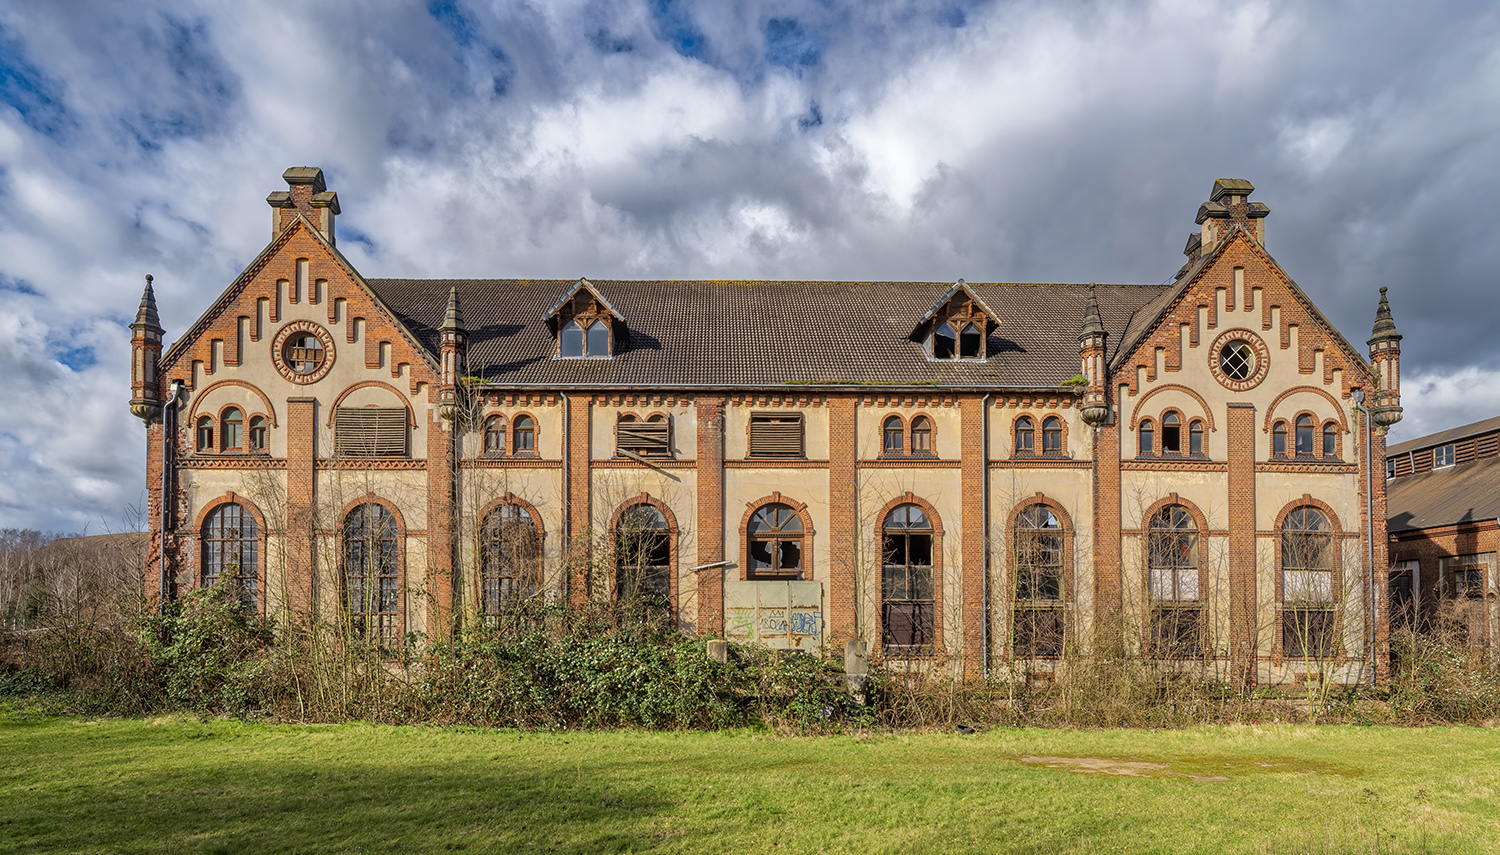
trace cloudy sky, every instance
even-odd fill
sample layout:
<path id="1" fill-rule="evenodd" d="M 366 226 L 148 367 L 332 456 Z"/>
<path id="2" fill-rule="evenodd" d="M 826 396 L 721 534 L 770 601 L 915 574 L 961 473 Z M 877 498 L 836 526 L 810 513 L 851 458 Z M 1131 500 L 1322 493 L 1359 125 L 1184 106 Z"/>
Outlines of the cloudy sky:
<path id="1" fill-rule="evenodd" d="M 168 340 L 194 320 L 270 238 L 266 198 L 287 165 L 321 165 L 341 200 L 340 246 L 367 276 L 697 277 L 1162 282 L 1177 270 L 1194 215 L 1216 177 L 1249 177 L 1269 208 L 1267 247 L 1353 341 L 1367 337 L 1379 286 L 1387 285 L 1404 341 L 1406 418 L 1394 440 L 1500 414 L 1500 339 L 1494 334 L 1500 269 L 1500 15 L 1492 2 L 1013 2 L 690 2 L 659 0 L 514 2 L 216 3 L 0 2 L 0 526 L 102 531 L 143 497 L 144 430 L 127 411 L 129 328 L 145 273 L 154 273 Z"/>

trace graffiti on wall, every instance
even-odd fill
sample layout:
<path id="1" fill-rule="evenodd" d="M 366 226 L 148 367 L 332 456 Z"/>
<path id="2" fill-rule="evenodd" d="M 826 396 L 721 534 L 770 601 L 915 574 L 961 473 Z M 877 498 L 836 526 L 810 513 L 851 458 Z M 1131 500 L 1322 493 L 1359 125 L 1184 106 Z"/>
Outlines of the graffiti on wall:
<path id="1" fill-rule="evenodd" d="M 816 654 L 821 651 L 823 633 L 822 584 L 818 582 L 796 581 L 725 581 L 725 630 L 728 638 L 743 643 L 757 643 L 775 649 L 798 650 Z"/>

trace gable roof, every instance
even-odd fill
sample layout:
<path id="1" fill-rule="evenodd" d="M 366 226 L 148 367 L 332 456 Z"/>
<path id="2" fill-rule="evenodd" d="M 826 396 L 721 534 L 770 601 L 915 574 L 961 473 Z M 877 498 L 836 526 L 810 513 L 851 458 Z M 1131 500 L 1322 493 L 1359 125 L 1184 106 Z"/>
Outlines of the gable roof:
<path id="1" fill-rule="evenodd" d="M 949 301 L 961 292 L 970 298 L 980 309 L 994 327 L 998 327 L 1001 322 L 1000 316 L 985 303 L 983 299 L 974 293 L 963 279 L 959 279 L 951 288 L 943 294 L 921 318 L 911 332 L 910 337 L 914 339 L 919 337 L 923 329 Z"/>
<path id="2" fill-rule="evenodd" d="M 1389 482 L 1387 501 L 1388 529 L 1391 533 L 1500 518 L 1500 457 L 1490 457 L 1439 469 L 1404 476 Z"/>
<path id="3" fill-rule="evenodd" d="M 987 336 L 987 361 L 931 360 L 910 336 L 911 323 L 955 286 L 941 282 L 701 281 L 599 280 L 592 282 L 631 323 L 610 360 L 554 359 L 555 341 L 544 319 L 559 294 L 570 291 L 577 280 L 475 279 L 369 279 L 368 284 L 427 348 L 435 353 L 450 288 L 457 287 L 468 325 L 468 371 L 490 383 L 515 387 L 587 387 L 763 388 L 778 385 L 879 385 L 972 388 L 1053 389 L 1079 372 L 1078 335 L 1087 305 L 1088 285 L 966 284 L 971 293 L 1007 318 L 1007 326 Z M 1097 287 L 1101 318 L 1114 343 L 1137 311 L 1163 291 L 1161 285 L 1106 285 Z"/>
<path id="4" fill-rule="evenodd" d="M 1429 447 L 1443 445 L 1473 436 L 1500 430 L 1500 416 L 1419 437 L 1389 446 L 1386 450 L 1386 458 L 1404 454 Z"/>
<path id="5" fill-rule="evenodd" d="M 550 323 L 566 304 L 580 291 L 586 291 L 609 313 L 619 322 L 624 323 L 624 318 L 606 298 L 601 294 L 596 286 L 586 278 L 579 278 L 573 286 L 549 309 L 543 318 Z"/>

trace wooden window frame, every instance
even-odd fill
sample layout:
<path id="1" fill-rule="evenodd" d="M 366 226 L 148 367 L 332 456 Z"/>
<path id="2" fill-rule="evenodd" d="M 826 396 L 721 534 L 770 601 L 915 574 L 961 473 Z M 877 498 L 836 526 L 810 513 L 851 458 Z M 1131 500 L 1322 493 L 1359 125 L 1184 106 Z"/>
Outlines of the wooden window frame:
<path id="1" fill-rule="evenodd" d="M 908 492 L 892 500 L 881 510 L 874 528 L 874 542 L 881 552 L 880 579 L 876 588 L 879 598 L 878 608 L 881 622 L 879 633 L 881 649 L 887 656 L 902 658 L 935 656 L 942 650 L 943 556 L 943 529 L 941 520 L 930 503 Z M 887 567 L 885 563 L 884 541 L 887 530 L 886 523 L 895 511 L 908 505 L 919 509 L 927 518 L 930 527 L 924 531 L 931 537 L 931 598 L 929 602 L 929 618 L 931 622 L 927 633 L 929 642 L 912 645 L 900 645 L 889 642 L 885 577 Z"/>
<path id="2" fill-rule="evenodd" d="M 340 617 L 352 636 L 367 642 L 372 640 L 368 619 L 391 616 L 388 627 L 383 619 L 378 621 L 374 640 L 381 648 L 398 649 L 403 645 L 406 631 L 405 598 L 405 523 L 395 504 L 370 494 L 348 503 L 340 517 L 338 531 L 338 589 Z M 392 611 L 362 609 L 357 617 L 350 607 L 349 586 L 351 554 L 350 521 L 354 513 L 363 511 L 366 506 L 378 507 L 387 515 L 394 527 L 394 574 L 381 573 L 376 580 L 391 578 Z M 380 605 L 384 605 L 384 583 L 377 581 L 381 588 L 375 592 Z M 367 565 L 360 575 L 366 582 L 367 591 L 369 575 Z M 386 538 L 376 536 L 381 542 Z M 355 620 L 362 617 L 363 623 Z"/>
<path id="3" fill-rule="evenodd" d="M 222 568 L 224 555 L 221 550 L 216 563 L 214 559 L 215 544 L 235 543 L 239 545 L 237 552 L 241 572 L 235 576 L 235 586 L 241 595 L 241 604 L 249 612 L 264 615 L 266 606 L 264 573 L 267 533 L 263 517 L 257 507 L 233 493 L 206 504 L 201 510 L 195 528 L 199 538 L 200 563 L 197 582 L 200 587 L 210 586 L 223 573 L 209 574 L 209 569 L 217 563 Z M 247 521 L 256 530 L 248 537 L 215 537 L 210 534 L 210 527 L 232 507 L 238 510 L 242 522 Z M 246 543 L 251 545 L 248 574 L 245 559 Z M 245 597 L 245 579 L 250 580 L 250 597 Z"/>
<path id="4" fill-rule="evenodd" d="M 668 414 L 657 412 L 644 417 L 631 413 L 621 413 L 617 415 L 615 431 L 616 457 L 630 457 L 629 451 L 643 458 L 656 459 L 674 459 L 675 453 L 672 417 Z"/>
<path id="5" fill-rule="evenodd" d="M 1039 660 L 1060 659 L 1065 655 L 1072 623 L 1068 616 L 1072 604 L 1073 590 L 1073 523 L 1061 504 L 1039 493 L 1018 503 L 1010 517 L 1007 534 L 1008 558 L 1012 596 L 1008 645 L 1014 657 Z M 1022 552 L 1018 539 L 1025 531 L 1054 531 L 1050 529 L 1023 527 L 1021 523 L 1023 516 L 1034 507 L 1046 508 L 1057 520 L 1060 557 L 1059 591 L 1057 599 L 1033 598 L 1021 599 L 1018 576 L 1022 570 Z M 1037 613 L 1052 612 L 1051 620 L 1057 624 L 1056 650 L 1021 649 L 1018 620 L 1022 612 Z"/>
<path id="6" fill-rule="evenodd" d="M 747 504 L 738 529 L 740 537 L 740 581 L 752 581 L 758 579 L 768 579 L 774 581 L 810 581 L 815 579 L 814 545 L 816 533 L 806 504 L 785 496 L 778 491 Z M 801 573 L 796 577 L 786 574 L 774 576 L 752 570 L 749 523 L 762 508 L 772 504 L 781 504 L 790 507 L 800 519 L 802 527 Z"/>
<path id="7" fill-rule="evenodd" d="M 545 533 L 540 515 L 533 505 L 508 492 L 484 506 L 478 516 L 480 522 L 475 533 L 476 558 L 474 584 L 475 608 L 480 620 L 488 625 L 494 625 L 505 616 L 505 604 L 516 598 L 528 598 L 543 590 L 545 549 Z M 525 550 L 535 550 L 529 558 L 535 563 L 528 578 L 513 571 L 509 573 L 490 572 L 494 565 L 491 559 L 498 561 L 505 545 L 503 537 L 516 534 L 513 530 L 496 532 L 496 528 L 510 522 L 520 527 L 519 521 L 508 521 L 498 518 L 512 507 L 527 519 L 532 537 L 531 544 L 522 544 L 520 560 L 526 560 Z M 487 582 L 491 579 L 515 579 L 510 595 L 498 590 L 493 600 L 494 609 L 488 608 L 492 604 L 486 593 Z"/>

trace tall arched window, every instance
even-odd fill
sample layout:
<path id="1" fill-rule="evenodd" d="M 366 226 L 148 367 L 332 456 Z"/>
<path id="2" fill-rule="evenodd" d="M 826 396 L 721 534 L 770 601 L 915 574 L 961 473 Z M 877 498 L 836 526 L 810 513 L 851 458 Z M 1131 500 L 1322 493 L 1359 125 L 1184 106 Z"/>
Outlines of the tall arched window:
<path id="1" fill-rule="evenodd" d="M 214 419 L 208 415 L 203 415 L 198 418 L 196 425 L 196 450 L 200 452 L 213 451 L 214 447 L 213 439 L 214 435 Z"/>
<path id="2" fill-rule="evenodd" d="M 932 522 L 921 508 L 913 504 L 901 504 L 888 514 L 882 525 L 882 621 L 884 645 L 898 647 L 917 647 L 932 645 L 934 624 L 934 536 Z"/>
<path id="3" fill-rule="evenodd" d="M 517 455 L 530 455 L 535 454 L 535 424 L 531 417 L 524 415 L 515 417 L 514 424 L 513 453 Z"/>
<path id="4" fill-rule="evenodd" d="M 533 596 L 540 587 L 542 571 L 540 546 L 534 521 L 528 511 L 519 505 L 508 503 L 497 506 L 487 513 L 481 523 L 480 611 L 487 623 L 495 623 L 508 604 Z"/>
<path id="5" fill-rule="evenodd" d="M 1161 426 L 1161 444 L 1163 453 L 1178 453 L 1182 452 L 1181 437 L 1181 420 L 1177 413 L 1169 411 L 1162 416 Z"/>
<path id="6" fill-rule="evenodd" d="M 258 608 L 258 526 L 255 518 L 249 510 L 236 503 L 225 503 L 210 511 L 203 524 L 202 534 L 203 554 L 201 585 L 210 587 L 222 581 L 231 586 L 244 608 L 253 611 Z"/>
<path id="7" fill-rule="evenodd" d="M 486 419 L 484 426 L 484 453 L 494 455 L 505 454 L 507 442 L 506 432 L 508 427 L 506 418 L 502 415 L 492 415 Z"/>
<path id="8" fill-rule="evenodd" d="M 1150 640 L 1156 655 L 1166 658 L 1187 658 L 1200 652 L 1202 627 L 1198 567 L 1198 526 L 1187 508 L 1178 504 L 1170 504 L 1151 515 L 1148 538 L 1149 590 L 1152 605 L 1151 616 L 1152 624 Z"/>
<path id="9" fill-rule="evenodd" d="M 569 321 L 562 329 L 560 335 L 560 356 L 568 358 L 585 356 L 585 335 L 583 327 L 576 321 Z"/>
<path id="10" fill-rule="evenodd" d="M 1043 422 L 1043 452 L 1062 452 L 1062 427 L 1060 419 L 1056 417 L 1047 417 Z"/>
<path id="11" fill-rule="evenodd" d="M 933 335 L 933 357 L 937 359 L 950 359 L 955 358 L 957 351 L 957 336 L 952 326 L 945 322 L 937 327 Z"/>
<path id="12" fill-rule="evenodd" d="M 399 640 L 398 605 L 398 571 L 399 567 L 398 528 L 394 515 L 385 507 L 375 502 L 366 502 L 350 511 L 343 523 L 342 604 L 352 635 L 393 647 Z"/>
<path id="13" fill-rule="evenodd" d="M 1287 447 L 1287 424 L 1283 421 L 1278 421 L 1273 425 L 1272 436 L 1272 452 L 1273 456 L 1282 457 L 1286 455 Z"/>
<path id="14" fill-rule="evenodd" d="M 1190 422 L 1189 433 L 1189 453 L 1195 455 L 1200 455 L 1204 453 L 1204 448 L 1203 444 L 1204 436 L 1204 425 L 1202 421 L 1196 419 Z"/>
<path id="15" fill-rule="evenodd" d="M 883 426 L 883 451 L 885 455 L 898 455 L 904 452 L 904 428 L 900 417 L 893 415 L 885 419 Z"/>
<path id="16" fill-rule="evenodd" d="M 1290 657 L 1320 658 L 1334 655 L 1338 647 L 1335 605 L 1335 570 L 1337 546 L 1329 520 L 1319 508 L 1301 505 L 1288 513 L 1281 526 L 1280 539 L 1283 610 L 1282 641 L 1283 655 Z"/>
<path id="17" fill-rule="evenodd" d="M 1137 430 L 1138 436 L 1138 454 L 1148 456 L 1154 454 L 1154 423 L 1149 419 L 1142 419 L 1139 423 Z"/>
<path id="18" fill-rule="evenodd" d="M 804 527 L 798 514 L 787 504 L 771 503 L 758 508 L 749 521 L 746 532 L 750 562 L 748 579 L 802 579 Z"/>
<path id="19" fill-rule="evenodd" d="M 1032 504 L 1016 517 L 1013 539 L 1014 595 L 1013 624 L 1013 644 L 1016 655 L 1036 657 L 1054 657 L 1062 655 L 1064 639 L 1064 532 L 1059 518 L 1052 509 L 1042 504 Z"/>
<path id="20" fill-rule="evenodd" d="M 617 601 L 648 600 L 664 605 L 670 603 L 672 566 L 670 529 L 664 515 L 655 507 L 644 503 L 631 506 L 621 514 L 615 530 L 616 597 Z"/>
<path id="21" fill-rule="evenodd" d="M 964 326 L 960 335 L 960 358 L 978 358 L 984 355 L 983 348 L 984 336 L 977 325 L 971 323 Z"/>
<path id="22" fill-rule="evenodd" d="M 1296 452 L 1298 456 L 1315 454 L 1314 439 L 1314 423 L 1312 417 L 1306 414 L 1296 416 L 1295 425 Z"/>
<path id="23" fill-rule="evenodd" d="M 611 333 L 609 321 L 601 318 L 594 321 L 587 330 L 587 355 L 591 357 L 606 357 L 611 355 Z"/>
<path id="24" fill-rule="evenodd" d="M 912 419 L 911 426 L 911 451 L 913 455 L 930 455 L 933 451 L 933 428 L 931 420 L 925 416 L 917 416 Z"/>
<path id="25" fill-rule="evenodd" d="M 1326 458 L 1332 458 L 1336 456 L 1337 446 L 1337 428 L 1334 422 L 1328 422 L 1324 424 L 1322 434 L 1322 456 Z"/>
<path id="26" fill-rule="evenodd" d="M 1030 417 L 1023 416 L 1016 419 L 1014 430 L 1014 449 L 1016 454 L 1027 454 L 1034 453 L 1034 424 Z"/>
<path id="27" fill-rule="evenodd" d="M 243 415 L 241 410 L 235 407 L 231 407 L 223 411 L 221 418 L 221 448 L 225 451 L 237 451 L 243 448 Z"/>
<path id="28" fill-rule="evenodd" d="M 250 451 L 265 451 L 267 447 L 268 432 L 266 417 L 257 415 L 252 417 L 249 421 L 248 439 Z"/>

